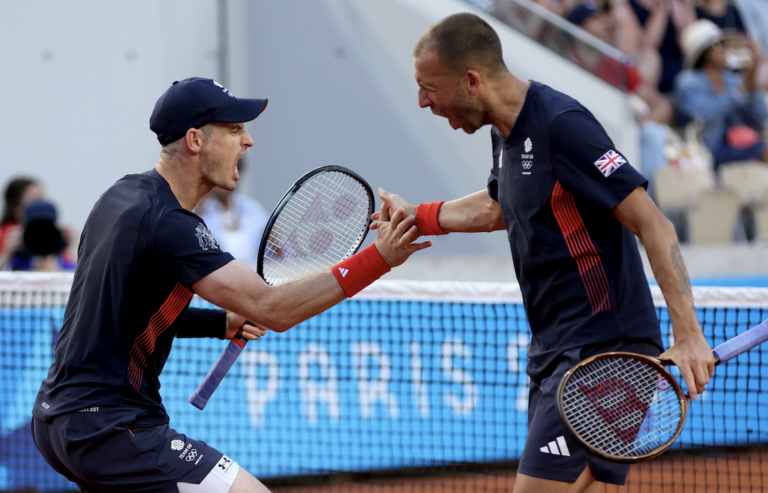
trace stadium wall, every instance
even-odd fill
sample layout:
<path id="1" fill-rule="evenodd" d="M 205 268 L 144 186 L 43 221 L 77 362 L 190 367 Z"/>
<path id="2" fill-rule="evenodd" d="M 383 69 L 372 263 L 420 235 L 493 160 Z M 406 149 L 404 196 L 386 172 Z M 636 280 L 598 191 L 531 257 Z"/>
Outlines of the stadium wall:
<path id="1" fill-rule="evenodd" d="M 307 169 L 328 164 L 343 165 L 360 172 L 373 186 L 395 191 L 415 201 L 452 198 L 484 188 L 490 165 L 490 146 L 487 128 L 471 136 L 451 130 L 447 122 L 418 107 L 411 52 L 416 39 L 430 25 L 450 13 L 468 10 L 484 15 L 462 0 L 228 0 L 228 87 L 238 96 L 269 97 L 269 109 L 247 127 L 255 139 L 240 188 L 271 208 L 286 188 Z M 0 100 L 4 116 L 0 130 L 9 142 L 0 171 L 0 185 L 19 173 L 40 178 L 59 209 L 61 221 L 79 230 L 100 194 L 123 175 L 148 170 L 156 163 L 160 148 L 147 123 L 155 101 L 172 81 L 191 76 L 219 78 L 218 2 L 206 0 L 139 0 L 127 3 L 74 0 L 65 4 L 51 0 L 0 3 L 0 42 L 9 48 L 0 55 L 0 63 L 11 81 Z M 509 67 L 522 78 L 533 78 L 575 96 L 594 112 L 623 151 L 636 162 L 637 138 L 623 94 L 488 16 L 501 35 Z M 427 256 L 476 253 L 497 255 L 508 251 L 503 233 L 438 240 Z"/>

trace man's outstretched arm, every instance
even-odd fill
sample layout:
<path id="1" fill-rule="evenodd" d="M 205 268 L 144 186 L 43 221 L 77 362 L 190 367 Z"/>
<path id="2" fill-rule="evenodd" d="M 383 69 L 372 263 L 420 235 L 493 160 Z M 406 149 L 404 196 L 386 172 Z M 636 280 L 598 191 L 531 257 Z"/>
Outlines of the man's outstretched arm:
<path id="1" fill-rule="evenodd" d="M 240 315 L 260 327 L 282 332 L 346 299 L 348 295 L 332 271 L 326 270 L 312 275 L 273 286 L 269 286 L 251 269 L 241 262 L 234 260 L 192 284 L 192 289 L 204 299 L 220 307 Z M 413 225 L 414 217 L 405 215 L 402 209 L 395 211 L 390 221 L 384 223 L 377 235 L 375 245 L 378 252 L 390 268 L 404 263 L 414 252 L 432 246 L 430 241 L 414 243 L 419 233 Z"/>
<path id="2" fill-rule="evenodd" d="M 615 208 L 613 214 L 627 228 L 640 238 L 644 245 L 656 280 L 666 300 L 673 327 L 675 344 L 660 357 L 671 359 L 679 368 L 692 398 L 702 391 L 714 373 L 714 358 L 711 350 L 704 337 L 698 322 L 689 276 L 682 257 L 673 225 L 659 210 L 642 187 L 638 187 Z"/>
<path id="3" fill-rule="evenodd" d="M 383 210 L 387 209 L 393 212 L 401 206 L 407 214 L 414 215 L 417 219 L 417 225 L 427 223 L 436 224 L 444 233 L 461 232 L 488 232 L 506 229 L 502 212 L 498 203 L 490 197 L 487 190 L 481 190 L 461 198 L 442 203 L 422 204 L 417 205 L 411 204 L 398 195 L 379 189 L 379 195 L 383 202 Z M 377 212 L 371 217 L 375 220 L 387 220 L 381 218 L 381 213 Z M 379 223 L 374 223 L 371 228 L 376 230 Z M 425 234 L 424 230 L 419 233 Z"/>

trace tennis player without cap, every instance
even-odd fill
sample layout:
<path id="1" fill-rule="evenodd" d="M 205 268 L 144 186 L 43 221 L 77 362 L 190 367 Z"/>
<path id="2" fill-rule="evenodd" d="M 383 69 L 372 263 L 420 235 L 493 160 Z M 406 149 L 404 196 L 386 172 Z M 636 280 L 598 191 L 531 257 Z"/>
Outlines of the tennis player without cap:
<path id="1" fill-rule="evenodd" d="M 458 14 L 439 21 L 422 35 L 414 50 L 419 105 L 448 120 L 452 128 L 471 133 L 490 123 L 494 161 L 486 189 L 456 200 L 412 205 L 399 196 L 379 191 L 392 212 L 402 210 L 415 215 L 421 235 L 506 230 L 532 333 L 527 372 L 531 378 L 529 401 L 529 435 L 518 470 L 514 492 L 597 492 L 604 482 L 624 484 L 629 466 L 606 462 L 590 456 L 567 434 L 558 417 L 554 400 L 562 374 L 584 357 L 609 351 L 621 350 L 657 356 L 663 351 L 660 330 L 634 235 L 644 243 L 653 271 L 668 304 L 676 343 L 663 354 L 678 366 L 693 398 L 702 391 L 713 374 L 714 358 L 698 324 L 690 284 L 673 228 L 646 194 L 647 180 L 631 167 L 590 112 L 573 99 L 538 82 L 520 80 L 506 69 L 498 36 L 486 22 L 473 14 Z M 382 207 L 382 219 L 390 212 Z"/>
<path id="2" fill-rule="evenodd" d="M 256 118 L 266 108 L 267 100 L 237 99 L 225 88 L 211 79 L 193 78 L 174 83 L 159 99 L 149 122 L 163 148 L 158 164 L 153 170 L 121 179 L 101 196 L 86 222 L 79 247 L 78 265 L 53 363 L 36 399 L 32 427 L 35 443 L 51 467 L 78 485 L 81 492 L 266 492 L 266 487 L 231 459 L 210 446 L 172 429 L 159 395 L 159 377 L 175 337 L 215 337 L 231 339 L 241 330 L 247 340 L 259 339 L 269 328 L 280 333 L 353 295 L 414 253 L 429 246 L 431 242 L 412 243 L 418 236 L 413 217 L 398 209 L 380 229 L 373 245 L 319 274 L 274 286 L 267 285 L 253 270 L 221 250 L 201 219 L 191 211 L 202 197 L 215 186 L 234 191 L 238 178 L 238 161 L 254 143 L 243 124 Z M 188 308 L 194 293 L 228 311 Z M 244 325 L 246 318 L 258 326 Z"/>

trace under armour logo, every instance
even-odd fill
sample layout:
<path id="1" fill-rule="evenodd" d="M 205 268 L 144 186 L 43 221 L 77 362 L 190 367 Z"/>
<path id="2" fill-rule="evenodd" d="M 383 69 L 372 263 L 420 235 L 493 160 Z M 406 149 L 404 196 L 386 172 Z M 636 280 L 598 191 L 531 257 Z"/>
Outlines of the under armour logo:
<path id="1" fill-rule="evenodd" d="M 225 456 L 224 455 L 216 466 L 226 471 L 232 463 L 231 459 L 230 459 Z"/>

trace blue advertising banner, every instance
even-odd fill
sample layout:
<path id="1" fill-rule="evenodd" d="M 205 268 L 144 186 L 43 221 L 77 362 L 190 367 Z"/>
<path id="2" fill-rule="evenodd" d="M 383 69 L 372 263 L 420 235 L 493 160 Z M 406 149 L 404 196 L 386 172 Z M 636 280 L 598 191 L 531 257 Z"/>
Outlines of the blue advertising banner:
<path id="1" fill-rule="evenodd" d="M 425 467 L 436 465 L 512 461 L 519 459 L 526 439 L 528 378 L 525 374 L 529 330 L 522 305 L 514 303 L 457 303 L 453 302 L 350 300 L 282 334 L 272 333 L 249 345 L 202 412 L 186 402 L 227 342 L 208 339 L 177 339 L 161 379 L 163 399 L 174 429 L 218 448 L 259 478 Z M 42 492 L 72 489 L 72 485 L 49 469 L 38 455 L 29 435 L 30 410 L 40 383 L 47 373 L 64 308 L 0 308 L 0 491 L 33 486 Z M 768 393 L 763 392 L 768 372 L 768 355 L 759 348 L 720 368 L 704 395 L 693 404 L 685 430 L 674 446 L 679 448 L 756 444 L 768 439 Z M 701 326 L 713 346 L 760 322 L 765 310 L 731 309 L 700 309 Z M 666 310 L 659 310 L 664 330 L 669 326 Z"/>

